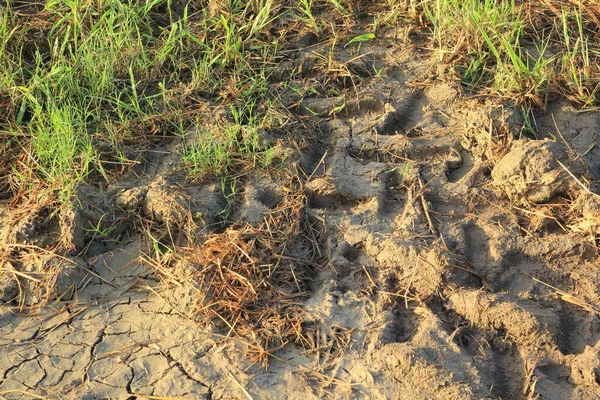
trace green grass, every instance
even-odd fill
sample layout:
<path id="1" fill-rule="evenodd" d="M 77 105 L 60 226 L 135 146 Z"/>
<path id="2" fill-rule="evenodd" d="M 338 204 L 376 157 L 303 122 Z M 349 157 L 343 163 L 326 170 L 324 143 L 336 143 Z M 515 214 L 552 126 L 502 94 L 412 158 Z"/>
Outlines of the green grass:
<path id="1" fill-rule="evenodd" d="M 249 64 L 246 68 L 233 75 L 235 84 L 234 92 L 240 92 L 240 99 L 232 101 L 228 107 L 233 123 L 223 129 L 214 124 L 210 130 L 203 127 L 200 120 L 195 125 L 194 134 L 197 139 L 192 145 L 185 148 L 182 155 L 189 169 L 189 177 L 193 180 L 203 179 L 208 176 L 227 176 L 231 174 L 235 166 L 238 171 L 245 168 L 256 169 L 265 169 L 271 166 L 276 158 L 276 149 L 261 139 L 261 132 L 283 126 L 285 122 L 274 108 L 274 96 L 269 93 L 267 72 L 264 68 L 255 72 Z"/>
<path id="2" fill-rule="evenodd" d="M 274 147 L 260 145 L 260 135 L 258 129 L 254 127 L 243 127 L 238 125 L 230 127 L 222 131 L 212 132 L 198 128 L 195 133 L 197 140 L 183 151 L 183 158 L 189 169 L 189 177 L 193 180 L 201 180 L 208 176 L 226 176 L 234 173 L 234 166 L 237 174 L 245 168 L 258 169 L 265 169 L 271 166 L 275 160 L 276 154 Z"/>
<path id="3" fill-rule="evenodd" d="M 475 0 L 437 0 L 425 3 L 425 15 L 433 27 L 433 38 L 445 59 L 451 59 L 458 56 L 464 56 L 463 76 L 466 83 L 472 86 L 491 83 L 493 88 L 503 95 L 518 96 L 526 92 L 533 98 L 549 78 L 550 69 L 548 65 L 549 61 L 545 56 L 545 46 L 538 47 L 539 55 L 536 60 L 531 60 L 521 46 L 525 24 L 523 9 L 515 1 Z"/>
<path id="4" fill-rule="evenodd" d="M 432 28 L 432 38 L 443 60 L 453 63 L 457 66 L 466 84 L 476 89 L 490 87 L 503 97 L 511 99 L 514 103 L 544 107 L 547 93 L 560 92 L 587 107 L 597 102 L 598 79 L 591 76 L 599 71 L 592 66 L 593 60 L 598 61 L 599 53 L 590 51 L 590 42 L 595 39 L 595 49 L 599 47 L 592 30 L 584 27 L 583 9 L 556 3 L 561 9 L 562 15 L 548 17 L 549 11 L 542 2 L 534 1 L 518 2 L 514 0 L 430 0 L 422 3 L 423 13 Z"/>
<path id="5" fill-rule="evenodd" d="M 381 7 L 373 23 L 373 32 L 386 26 L 411 25 L 431 41 L 424 46 L 438 53 L 440 60 L 454 66 L 464 84 L 473 91 L 502 96 L 507 102 L 518 106 L 544 108 L 548 98 L 559 94 L 585 107 L 596 107 L 600 100 L 598 93 L 600 82 L 600 41 L 596 32 L 599 28 L 597 17 L 600 7 L 593 2 L 564 2 L 555 0 L 386 0 L 387 7 Z"/>
<path id="6" fill-rule="evenodd" d="M 590 35 L 585 32 L 582 10 L 580 8 L 563 9 L 561 15 L 562 30 L 559 30 L 564 44 L 564 50 L 560 60 L 560 74 L 563 78 L 563 82 L 566 88 L 565 94 L 575 100 L 581 103 L 585 106 L 593 106 L 598 98 L 599 82 L 597 61 L 600 56 L 600 51 L 597 47 L 593 48 L 590 44 L 591 40 Z"/>
<path id="7" fill-rule="evenodd" d="M 176 10 L 175 3 L 168 0 L 48 0 L 32 12 L 13 9 L 10 2 L 0 8 L 0 130 L 12 148 L 20 147 L 27 160 L 10 174 L 14 194 L 34 186 L 67 201 L 76 185 L 91 176 L 113 180 L 106 163 L 116 160 L 128 166 L 124 146 L 149 138 L 156 132 L 163 136 L 184 137 L 186 132 L 196 130 L 197 141 L 184 147 L 183 156 L 191 180 L 221 178 L 240 168 L 268 168 L 276 159 L 274 150 L 257 143 L 263 132 L 286 128 L 287 119 L 279 114 L 268 78 L 291 31 L 310 31 L 319 35 L 329 50 L 314 50 L 327 76 L 355 79 L 335 55 L 343 47 L 357 48 L 369 41 L 377 40 L 377 30 L 388 26 L 411 25 L 431 41 L 425 46 L 437 52 L 442 60 L 454 66 L 466 87 L 475 92 L 494 93 L 520 107 L 544 107 L 548 97 L 558 93 L 586 107 L 598 106 L 600 46 L 594 31 L 592 8 L 552 1 L 552 10 L 539 0 L 393 0 L 365 2 L 302 0 L 290 6 L 273 0 L 231 0 L 202 5 L 194 1 Z M 227 105 L 232 123 L 207 127 L 202 115 L 203 109 Z M 371 30 L 364 20 L 372 18 Z"/>
<path id="8" fill-rule="evenodd" d="M 83 1 L 57 2 L 46 2 L 44 13 L 47 23 L 40 27 L 30 26 L 18 37 L 7 37 L 13 42 L 3 48 L 1 64 L 16 66 L 2 71 L 3 93 L 9 93 L 16 112 L 7 127 L 18 137 L 29 137 L 29 142 L 22 141 L 22 147 L 32 149 L 28 152 L 33 172 L 51 189 L 58 189 L 61 200 L 69 196 L 71 189 L 94 169 L 105 175 L 93 142 L 105 140 L 118 147 L 119 141 L 109 135 L 119 130 L 107 129 L 109 125 L 120 125 L 130 119 L 144 117 L 150 111 L 141 107 L 136 86 L 138 79 L 148 78 L 152 71 L 150 55 L 143 41 L 142 32 L 147 31 L 149 5 L 139 8 L 117 1 L 101 3 L 95 8 L 92 3 Z M 3 9 L 2 21 L 6 31 L 17 33 L 16 27 L 25 22 L 22 17 L 11 13 L 10 9 Z M 37 40 L 33 37 L 42 33 L 47 34 L 47 40 Z"/>
<path id="9" fill-rule="evenodd" d="M 315 16 L 313 12 L 313 0 L 300 0 L 299 14 L 298 18 L 308 27 L 315 33 L 319 33 L 320 29 Z"/>
<path id="10" fill-rule="evenodd" d="M 247 60 L 257 54 L 266 60 L 276 55 L 276 47 L 262 45 L 258 39 L 273 20 L 274 1 L 270 0 L 253 2 L 229 1 L 229 13 L 211 16 L 206 8 L 191 12 L 187 6 L 180 15 L 175 15 L 170 1 L 155 0 L 144 2 L 129 0 L 71 0 L 67 1 L 47 1 L 36 23 L 8 7 L 0 8 L 0 94 L 12 105 L 2 127 L 14 135 L 28 156 L 31 174 L 15 174 L 17 186 L 28 185 L 34 176 L 44 188 L 56 193 L 60 201 L 66 201 L 75 186 L 93 171 L 110 180 L 96 149 L 99 144 L 108 144 L 123 162 L 122 149 L 124 141 L 141 139 L 157 121 L 174 135 L 179 135 L 196 121 L 196 110 L 181 105 L 200 97 L 213 102 L 228 101 L 237 115 L 236 126 L 226 134 L 216 134 L 214 140 L 200 134 L 198 143 L 185 156 L 197 177 L 227 172 L 228 158 L 251 158 L 256 146 L 245 141 L 255 139 L 239 132 L 259 129 L 258 115 L 267 108 L 257 106 L 267 94 L 265 85 L 268 65 L 263 63 L 259 72 Z M 225 156 L 220 151 L 232 151 L 236 153 Z M 255 161 L 256 167 L 269 162 Z"/>

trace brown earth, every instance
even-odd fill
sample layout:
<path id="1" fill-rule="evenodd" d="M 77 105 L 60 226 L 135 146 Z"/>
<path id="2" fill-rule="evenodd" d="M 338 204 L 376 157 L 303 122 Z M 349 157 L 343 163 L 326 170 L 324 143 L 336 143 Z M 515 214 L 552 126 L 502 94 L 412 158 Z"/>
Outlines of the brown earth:
<path id="1" fill-rule="evenodd" d="M 581 113 L 567 102 L 556 102 L 535 116 L 535 133 L 524 129 L 519 112 L 491 97 L 469 96 L 434 55 L 418 47 L 419 39 L 398 31 L 388 31 L 373 44 L 338 50 L 334 57 L 349 73 L 328 74 L 316 53 L 328 50 L 317 45 L 291 53 L 271 79 L 283 105 L 294 115 L 295 147 L 272 132 L 262 138 L 287 157 L 282 172 L 244 174 L 238 181 L 236 202 L 231 205 L 218 183 L 189 184 L 181 173 L 180 140 L 156 139 L 145 148 L 132 150 L 140 163 L 120 179 L 107 185 L 81 185 L 71 206 L 57 210 L 37 197 L 0 206 L 0 234 L 3 250 L 0 289 L 0 396 L 7 398 L 199 398 L 522 399 L 600 399 L 600 271 L 598 245 L 600 230 L 600 114 L 596 111 Z M 203 243 L 182 258 L 170 252 L 165 243 L 179 244 L 194 241 Z M 223 301 L 216 306 L 223 320 L 207 313 L 204 305 L 216 296 Z M 303 92 L 313 89 L 307 98 L 283 87 L 282 82 Z M 223 209 L 230 213 L 223 225 Z M 225 304 L 230 289 L 235 296 Z"/>

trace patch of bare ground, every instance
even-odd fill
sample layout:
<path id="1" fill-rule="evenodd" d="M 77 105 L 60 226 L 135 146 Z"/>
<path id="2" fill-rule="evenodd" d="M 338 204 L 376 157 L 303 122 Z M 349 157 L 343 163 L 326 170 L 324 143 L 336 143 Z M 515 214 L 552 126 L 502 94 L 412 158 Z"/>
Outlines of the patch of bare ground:
<path id="1" fill-rule="evenodd" d="M 314 37 L 299 36 L 269 83 L 290 116 L 290 132 L 262 132 L 262 139 L 273 144 L 284 168 L 260 172 L 240 166 L 233 179 L 190 182 L 181 171 L 183 139 L 158 138 L 137 151 L 136 166 L 106 184 L 80 183 L 70 204 L 60 206 L 50 197 L 11 192 L 0 169 L 0 359 L 0 396 L 7 398 L 127 398 L 246 399 L 250 398 L 465 399 L 594 399 L 600 397 L 600 253 L 599 139 L 600 115 L 594 110 L 582 113 L 564 100 L 549 103 L 546 111 L 535 115 L 537 133 L 532 136 L 519 111 L 496 96 L 471 95 L 439 56 L 423 46 L 422 36 L 408 29 L 382 29 L 377 40 L 336 48 Z M 225 129 L 232 121 L 225 115 L 223 121 L 201 120 L 207 127 Z M 206 115 L 218 115 L 217 106 Z"/>

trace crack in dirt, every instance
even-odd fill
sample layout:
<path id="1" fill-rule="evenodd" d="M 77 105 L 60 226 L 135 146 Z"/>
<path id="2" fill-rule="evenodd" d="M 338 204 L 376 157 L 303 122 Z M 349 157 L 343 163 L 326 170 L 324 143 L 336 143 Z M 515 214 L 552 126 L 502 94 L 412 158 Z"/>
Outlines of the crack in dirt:
<path id="1" fill-rule="evenodd" d="M 170 309 L 167 311 L 147 310 L 144 309 L 141 305 L 142 304 L 137 303 L 137 305 L 141 312 L 148 314 L 163 315 L 171 316 L 174 315 L 174 311 L 171 309 Z M 148 304 L 153 304 L 149 302 L 148 302 Z"/>
<path id="2" fill-rule="evenodd" d="M 3 376 L 3 380 L 6 380 L 8 377 L 8 375 L 11 371 L 16 370 L 22 366 L 24 364 L 30 361 L 35 360 L 42 355 L 40 354 L 36 347 L 34 347 L 37 353 L 34 357 L 28 358 L 21 356 L 18 352 L 17 354 L 23 358 L 23 360 L 16 364 L 10 367 L 4 372 Z"/>
<path id="3" fill-rule="evenodd" d="M 92 365 L 96 361 L 95 354 L 96 348 L 104 339 L 105 335 L 106 325 L 104 325 L 98 332 L 95 341 L 91 345 L 85 344 L 90 346 L 89 355 L 89 360 L 83 371 L 83 382 L 89 381 L 89 370 Z"/>
<path id="4" fill-rule="evenodd" d="M 31 389 L 33 389 L 48 376 L 47 371 L 42 366 L 39 360 L 39 356 L 37 359 L 36 357 L 36 362 L 39 368 L 43 373 L 43 375 L 38 380 L 38 381 L 30 385 L 28 385 L 21 381 L 21 383 L 22 383 L 27 386 Z"/>
<path id="5" fill-rule="evenodd" d="M 182 363 L 175 359 L 170 353 L 169 349 L 165 350 L 159 349 L 159 353 L 165 357 L 169 364 L 173 364 L 181 373 L 189 379 L 201 385 L 206 388 L 210 388 L 210 386 L 199 380 L 195 378 L 183 367 Z"/>
<path id="6" fill-rule="evenodd" d="M 131 374 L 131 376 L 125 386 L 126 391 L 130 394 L 134 394 L 132 390 L 132 384 L 134 381 L 136 377 L 135 376 L 135 372 L 133 368 L 129 365 L 127 365 L 130 370 Z"/>

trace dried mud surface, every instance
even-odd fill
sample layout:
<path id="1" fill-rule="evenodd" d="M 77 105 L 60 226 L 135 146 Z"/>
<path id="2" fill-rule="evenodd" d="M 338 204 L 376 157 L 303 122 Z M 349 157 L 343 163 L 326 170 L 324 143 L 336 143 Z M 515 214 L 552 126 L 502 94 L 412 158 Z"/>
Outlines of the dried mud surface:
<path id="1" fill-rule="evenodd" d="M 298 51 L 283 61 L 273 81 L 274 89 L 282 82 L 299 89 L 313 88 L 311 96 L 301 97 L 297 91 L 281 90 L 281 102 L 299 119 L 297 147 L 280 149 L 287 157 L 285 172 L 271 175 L 257 172 L 245 178 L 229 220 L 255 227 L 290 195 L 283 182 L 293 174 L 306 198 L 301 214 L 318 225 L 318 261 L 307 277 L 307 296 L 302 298 L 303 324 L 315 327 L 312 350 L 291 342 L 273 355 L 267 369 L 247 358 L 249 342 L 223 329 L 199 324 L 188 312 L 198 296 L 189 282 L 167 285 L 147 256 L 153 249 L 143 232 L 143 220 L 162 225 L 174 238 L 206 235 L 214 231 L 228 202 L 217 183 L 192 184 L 182 179 L 177 152 L 182 144 L 159 139 L 143 149 L 131 149 L 141 163 L 124 178 L 105 187 L 81 186 L 76 194 L 79 200 L 56 218 L 48 207 L 32 199 L 25 205 L 4 204 L 0 210 L 0 231 L 6 259 L 0 279 L 0 392 L 6 398 L 143 398 L 147 396 L 198 399 L 266 398 L 449 399 L 595 399 L 600 397 L 600 268 L 597 248 L 600 231 L 600 198 L 594 182 L 600 179 L 600 113 L 580 113 L 568 103 L 555 102 L 535 118 L 535 137 L 523 130 L 519 113 L 493 98 L 469 97 L 448 76 L 450 70 L 400 32 L 388 31 L 374 44 L 362 45 L 360 58 L 348 47 L 334 56 L 361 79 L 323 74 L 319 67 L 318 46 Z M 46 248 L 56 242 L 72 249 L 65 257 Z M 29 307 L 48 299 L 49 303 L 40 309 Z M 144 216 L 142 222 L 132 222 L 132 214 Z M 373 71 L 387 67 L 379 78 Z M 341 95 L 329 95 L 334 87 Z"/>

